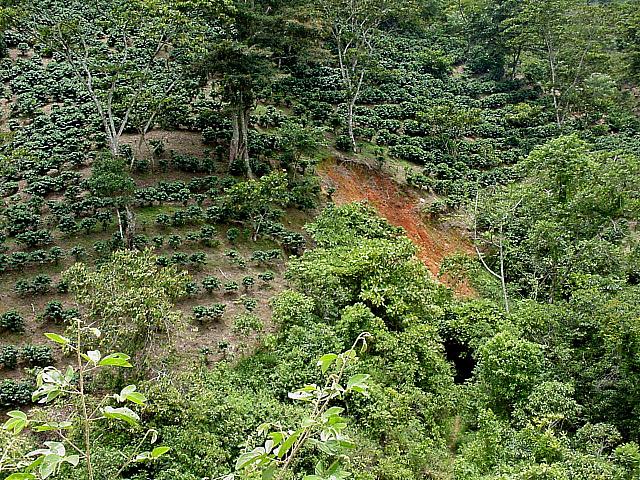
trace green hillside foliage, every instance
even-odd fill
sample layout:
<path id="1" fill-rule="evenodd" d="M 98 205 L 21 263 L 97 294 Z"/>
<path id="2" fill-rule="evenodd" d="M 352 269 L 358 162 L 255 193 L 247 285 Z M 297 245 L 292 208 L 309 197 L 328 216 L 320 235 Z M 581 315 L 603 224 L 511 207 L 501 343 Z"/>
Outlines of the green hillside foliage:
<path id="1" fill-rule="evenodd" d="M 215 0 L 0 0 L 0 414 L 0 480 L 346 480 L 635 480 L 640 474 L 640 9 L 637 1 L 519 0 L 429 0 L 418 2 L 367 0 Z M 451 253 L 432 273 L 433 245 Z M 412 215 L 425 230 L 402 229 L 404 215 Z M 407 197 L 408 211 L 396 212 L 397 196 Z M 381 197 L 381 204 L 347 200 Z M 454 231 L 462 246 L 446 241 Z M 348 186 L 352 178 L 373 180 Z"/>

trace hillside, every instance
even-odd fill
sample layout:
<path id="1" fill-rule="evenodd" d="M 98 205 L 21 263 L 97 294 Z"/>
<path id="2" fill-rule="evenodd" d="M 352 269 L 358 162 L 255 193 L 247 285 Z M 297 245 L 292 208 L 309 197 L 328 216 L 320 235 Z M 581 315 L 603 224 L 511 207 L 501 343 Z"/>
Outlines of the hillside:
<path id="1" fill-rule="evenodd" d="M 402 2 L 370 0 L 273 1 L 149 0 L 0 0 L 0 415 L 0 480 L 97 479 L 163 480 L 300 479 L 630 480 L 640 478 L 640 115 L 640 9 L 636 1 L 492 0 Z"/>

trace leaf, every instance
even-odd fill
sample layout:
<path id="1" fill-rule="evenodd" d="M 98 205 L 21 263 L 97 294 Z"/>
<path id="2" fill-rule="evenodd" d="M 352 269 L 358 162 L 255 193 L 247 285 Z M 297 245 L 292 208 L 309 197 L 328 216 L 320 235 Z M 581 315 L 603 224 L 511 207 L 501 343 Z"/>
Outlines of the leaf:
<path id="1" fill-rule="evenodd" d="M 258 426 L 257 431 L 258 434 L 261 435 L 267 435 L 271 427 L 271 424 L 267 422 L 265 422 Z"/>
<path id="2" fill-rule="evenodd" d="M 48 422 L 34 427 L 33 430 L 37 432 L 42 432 L 49 431 L 66 429 L 71 427 L 74 423 L 67 421 L 63 421 L 61 422 Z"/>
<path id="3" fill-rule="evenodd" d="M 58 334 L 54 333 L 46 333 L 43 335 L 49 339 L 54 342 L 62 345 L 66 345 L 70 344 L 71 340 Z"/>
<path id="4" fill-rule="evenodd" d="M 23 429 L 27 427 L 29 422 L 26 414 L 17 410 L 8 412 L 7 416 L 11 417 L 5 423 L 3 426 L 4 429 L 12 432 L 16 434 L 20 433 Z"/>
<path id="5" fill-rule="evenodd" d="M 75 467 L 78 465 L 80 459 L 79 455 L 72 455 L 65 457 L 63 460 L 68 463 Z"/>
<path id="6" fill-rule="evenodd" d="M 152 450 L 151 455 L 154 459 L 158 458 L 163 455 L 170 451 L 170 447 L 162 446 L 158 446 Z"/>
<path id="7" fill-rule="evenodd" d="M 36 480 L 36 476 L 30 473 L 14 473 L 10 475 L 4 480 Z"/>
<path id="8" fill-rule="evenodd" d="M 286 454 L 291 448 L 298 438 L 302 432 L 302 430 L 298 429 L 287 438 L 283 443 L 278 450 L 278 458 L 283 458 Z"/>
<path id="9" fill-rule="evenodd" d="M 136 425 L 140 419 L 138 415 L 127 407 L 123 407 L 115 408 L 108 406 L 102 410 L 103 415 L 107 418 L 120 420 L 128 423 L 132 425 Z"/>
<path id="10" fill-rule="evenodd" d="M 367 374 L 357 374 L 352 376 L 348 379 L 347 384 L 346 391 L 351 391 L 352 390 L 361 393 L 365 393 L 369 386 L 365 383 L 371 376 Z"/>
<path id="11" fill-rule="evenodd" d="M 96 350 L 93 351 L 89 351 L 88 350 L 87 355 L 91 362 L 92 362 L 96 364 L 100 361 L 101 357 L 101 355 L 100 351 Z"/>
<path id="12" fill-rule="evenodd" d="M 114 353 L 109 355 L 108 355 L 101 360 L 98 364 L 100 366 L 112 366 L 130 368 L 133 366 L 128 361 L 131 357 L 127 355 L 122 353 Z"/>
<path id="13" fill-rule="evenodd" d="M 324 355 L 318 360 L 317 365 L 322 367 L 321 368 L 322 373 L 326 373 L 326 372 L 337 358 L 339 356 L 336 354 L 330 353 Z"/>
<path id="14" fill-rule="evenodd" d="M 322 415 L 323 419 L 327 420 L 331 417 L 333 416 L 340 415 L 344 410 L 344 408 L 334 406 L 326 410 Z"/>
<path id="15" fill-rule="evenodd" d="M 240 470 L 246 467 L 255 463 L 262 457 L 265 455 L 263 449 L 258 447 L 253 450 L 249 452 L 244 453 L 239 456 L 236 462 L 235 469 Z"/>
<path id="16" fill-rule="evenodd" d="M 114 395 L 119 402 L 130 401 L 133 403 L 140 405 L 144 405 L 147 399 L 144 395 L 136 391 L 137 386 L 133 385 L 128 385 L 122 389 L 119 395 Z"/>
<path id="17" fill-rule="evenodd" d="M 272 480 L 274 477 L 276 471 L 277 465 L 274 463 L 272 463 L 269 465 L 262 471 L 261 480 Z"/>

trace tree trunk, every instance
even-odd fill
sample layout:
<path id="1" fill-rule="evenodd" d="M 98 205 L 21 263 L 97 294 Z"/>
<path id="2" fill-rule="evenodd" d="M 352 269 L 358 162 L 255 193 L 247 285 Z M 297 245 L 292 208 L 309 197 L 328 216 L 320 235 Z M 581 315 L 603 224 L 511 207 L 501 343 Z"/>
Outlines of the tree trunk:
<path id="1" fill-rule="evenodd" d="M 250 106 L 245 106 L 241 114 L 241 126 L 240 133 L 241 143 L 240 148 L 241 156 L 248 178 L 252 179 L 255 178 L 251 167 L 249 155 L 249 151 L 248 128 L 250 116 L 251 108 Z"/>
<path id="2" fill-rule="evenodd" d="M 255 178 L 250 163 L 248 139 L 248 127 L 251 108 L 250 106 L 239 104 L 234 109 L 232 119 L 232 128 L 233 132 L 230 145 L 229 158 L 229 169 L 237 162 L 241 162 L 248 178 Z"/>
<path id="3" fill-rule="evenodd" d="M 232 116 L 232 137 L 230 145 L 229 156 L 229 162 L 228 164 L 230 170 L 238 157 L 239 152 L 240 136 L 240 124 L 239 117 L 237 109 L 235 110 Z"/>
<path id="4" fill-rule="evenodd" d="M 355 138 L 354 134 L 353 121 L 353 115 L 355 102 L 355 98 L 353 98 L 348 105 L 347 119 L 348 125 L 348 132 L 352 147 L 353 153 L 357 153 L 357 147 Z"/>

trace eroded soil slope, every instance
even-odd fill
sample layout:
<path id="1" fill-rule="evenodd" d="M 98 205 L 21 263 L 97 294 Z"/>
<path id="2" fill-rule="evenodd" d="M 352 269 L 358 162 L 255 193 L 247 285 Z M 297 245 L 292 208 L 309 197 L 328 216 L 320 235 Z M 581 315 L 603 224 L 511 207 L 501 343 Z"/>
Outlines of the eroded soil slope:
<path id="1" fill-rule="evenodd" d="M 333 160 L 328 160 L 319 167 L 318 171 L 326 188 L 331 187 L 336 188 L 331 198 L 339 204 L 355 201 L 368 201 L 384 217 L 394 225 L 403 227 L 409 236 L 419 248 L 419 256 L 434 275 L 438 274 L 442 262 L 445 257 L 456 252 L 472 253 L 473 249 L 469 241 L 456 228 L 446 228 L 423 221 L 420 211 L 421 199 L 416 191 L 402 186 L 385 174 L 362 165 L 337 163 Z M 471 293 L 468 287 L 462 286 L 460 293 Z"/>

